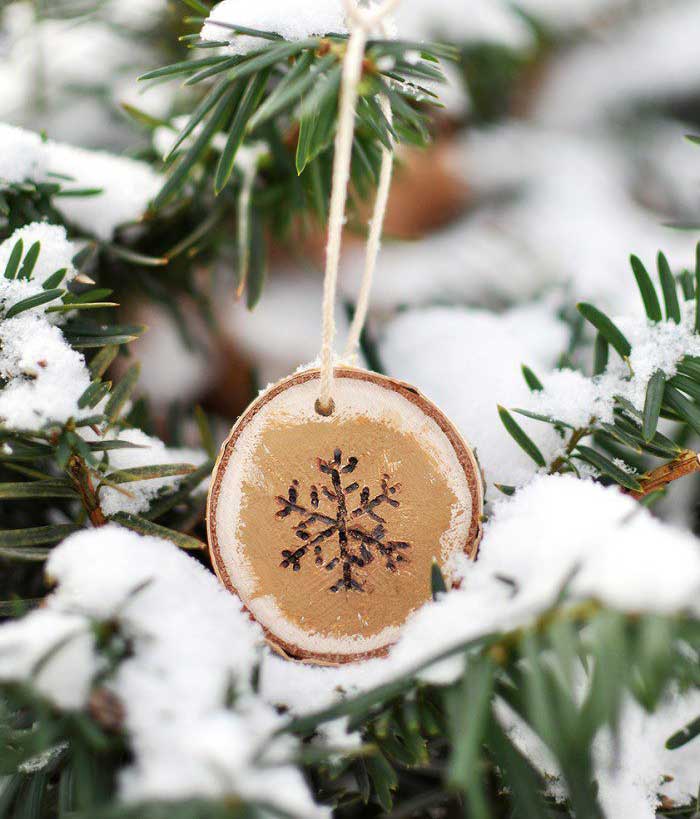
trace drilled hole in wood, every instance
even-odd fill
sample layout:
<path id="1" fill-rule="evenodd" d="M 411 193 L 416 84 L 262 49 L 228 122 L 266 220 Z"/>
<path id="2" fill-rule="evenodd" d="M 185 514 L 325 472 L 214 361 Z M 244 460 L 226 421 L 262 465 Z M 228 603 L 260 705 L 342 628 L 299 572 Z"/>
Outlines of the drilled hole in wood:
<path id="1" fill-rule="evenodd" d="M 326 417 L 332 415 L 335 409 L 335 404 L 333 400 L 334 399 L 330 399 L 329 405 L 325 406 L 321 403 L 320 399 L 316 399 L 314 407 L 317 414 Z"/>

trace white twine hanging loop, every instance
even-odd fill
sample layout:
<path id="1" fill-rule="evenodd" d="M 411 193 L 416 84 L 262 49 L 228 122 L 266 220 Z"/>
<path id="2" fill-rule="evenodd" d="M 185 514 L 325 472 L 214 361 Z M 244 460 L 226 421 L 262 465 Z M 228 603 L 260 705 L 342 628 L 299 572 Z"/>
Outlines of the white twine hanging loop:
<path id="1" fill-rule="evenodd" d="M 358 354 L 361 336 L 366 320 L 376 264 L 380 248 L 385 213 L 387 208 L 393 169 L 393 151 L 391 147 L 383 146 L 379 180 L 367 243 L 364 269 L 352 323 L 349 331 L 343 358 L 355 362 Z M 391 105 L 387 96 L 382 94 L 379 100 L 380 107 L 390 127 L 393 123 Z M 390 144 L 393 139 L 389 136 Z"/>
<path id="2" fill-rule="evenodd" d="M 355 0 L 344 0 L 351 31 L 343 64 L 339 110 L 338 128 L 336 133 L 329 218 L 323 303 L 323 324 L 320 371 L 320 390 L 316 405 L 316 411 L 323 415 L 330 415 L 334 408 L 332 397 L 333 377 L 333 352 L 336 329 L 334 316 L 342 235 L 350 176 L 354 127 L 365 48 L 370 34 L 397 6 L 400 0 L 387 0 L 378 6 L 364 9 L 358 7 Z M 373 274 L 379 249 L 382 229 L 387 203 L 393 163 L 393 152 L 384 146 L 378 188 L 368 241 L 364 273 L 356 310 L 347 343 L 346 355 L 355 356 L 366 315 Z M 380 102 L 384 115 L 391 125 L 391 108 L 388 100 L 382 95 Z"/>

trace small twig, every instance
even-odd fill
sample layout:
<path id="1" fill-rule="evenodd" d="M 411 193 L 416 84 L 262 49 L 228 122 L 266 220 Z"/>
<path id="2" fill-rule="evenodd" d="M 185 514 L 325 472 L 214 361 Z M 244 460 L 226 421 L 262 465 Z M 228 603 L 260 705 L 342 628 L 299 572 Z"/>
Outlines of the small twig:
<path id="1" fill-rule="evenodd" d="M 84 507 L 93 525 L 97 527 L 105 525 L 107 521 L 100 505 L 97 493 L 91 478 L 89 470 L 84 460 L 79 455 L 72 455 L 68 462 L 67 469 L 68 475 L 80 497 Z"/>
<path id="2" fill-rule="evenodd" d="M 686 476 L 700 471 L 700 455 L 692 450 L 684 450 L 673 460 L 641 476 L 638 480 L 642 486 L 641 490 L 622 490 L 635 499 L 640 500 L 654 492 L 664 488 L 667 484 Z"/>
<path id="3" fill-rule="evenodd" d="M 700 454 L 690 450 L 684 450 L 672 460 L 637 478 L 642 487 L 640 491 L 623 488 L 622 491 L 635 499 L 640 500 L 663 488 L 671 482 L 700 471 Z M 567 463 L 576 447 L 584 437 L 592 433 L 593 429 L 589 427 L 576 429 L 572 431 L 564 453 L 553 461 L 549 470 L 549 474 L 558 474 Z"/>
<path id="4" fill-rule="evenodd" d="M 583 427 L 585 428 L 574 429 L 571 434 L 564 453 L 553 461 L 549 470 L 549 474 L 558 474 L 566 463 L 568 462 L 574 450 L 583 438 L 592 433 L 591 427 Z"/>

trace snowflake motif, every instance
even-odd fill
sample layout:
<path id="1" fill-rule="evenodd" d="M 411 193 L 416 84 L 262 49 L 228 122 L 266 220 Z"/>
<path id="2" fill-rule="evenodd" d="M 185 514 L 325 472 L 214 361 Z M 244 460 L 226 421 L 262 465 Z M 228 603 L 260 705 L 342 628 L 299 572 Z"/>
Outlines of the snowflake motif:
<path id="1" fill-rule="evenodd" d="M 317 467 L 321 475 L 330 476 L 330 485 L 311 485 L 309 492 L 310 503 L 308 507 L 301 503 L 299 481 L 293 480 L 286 497 L 277 496 L 276 501 L 281 506 L 275 517 L 283 519 L 293 515 L 300 517 L 294 528 L 294 534 L 302 543 L 301 547 L 281 550 L 281 567 L 299 572 L 306 554 L 314 553 L 316 565 L 330 572 L 342 564 L 342 572 L 329 587 L 329 591 L 363 591 L 363 584 L 355 578 L 353 570 L 367 566 L 381 555 L 387 570 L 395 573 L 397 563 L 408 562 L 408 558 L 401 553 L 411 547 L 408 542 L 387 540 L 386 521 L 379 513 L 383 506 L 397 508 L 401 505 L 394 496 L 400 492 L 400 483 L 390 485 L 388 475 L 382 475 L 380 483 L 381 491 L 372 498 L 369 486 L 360 487 L 360 483 L 353 481 L 343 486 L 344 476 L 353 474 L 358 466 L 358 458 L 350 456 L 343 465 L 341 449 L 335 449 L 332 460 L 317 459 Z M 324 514 L 323 509 L 330 503 L 334 504 L 333 514 Z M 333 556 L 326 560 L 324 554 L 333 545 Z M 359 491 L 359 505 L 350 497 Z M 369 529 L 370 521 L 374 528 Z"/>

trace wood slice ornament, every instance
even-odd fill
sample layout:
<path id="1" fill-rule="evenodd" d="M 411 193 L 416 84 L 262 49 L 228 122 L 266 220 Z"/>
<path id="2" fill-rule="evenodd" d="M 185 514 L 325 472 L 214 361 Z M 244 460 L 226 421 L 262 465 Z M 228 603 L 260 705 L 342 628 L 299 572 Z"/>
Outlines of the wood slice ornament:
<path id="1" fill-rule="evenodd" d="M 221 450 L 210 489 L 207 518 L 211 559 L 223 584 L 239 597 L 251 615 L 263 628 L 270 643 L 286 656 L 321 664 L 337 664 L 382 655 L 395 640 L 406 618 L 431 597 L 431 566 L 436 560 L 449 584 L 457 555 L 477 556 L 484 494 L 479 469 L 473 454 L 449 420 L 412 386 L 356 368 L 335 368 L 332 413 L 324 416 L 317 411 L 320 370 L 307 370 L 286 379 L 264 392 L 241 416 Z"/>
<path id="2" fill-rule="evenodd" d="M 355 118 L 366 43 L 373 29 L 385 32 L 384 20 L 399 0 L 361 8 L 355 0 L 344 0 L 351 31 L 344 57 L 329 209 L 320 368 L 303 371 L 268 389 L 244 412 L 224 444 L 214 471 L 208 502 L 207 521 L 212 563 L 225 586 L 239 597 L 253 618 L 263 627 L 270 643 L 286 656 L 320 664 L 337 664 L 381 655 L 392 645 L 408 616 L 431 597 L 431 567 L 436 560 L 449 584 L 459 555 L 477 556 L 484 494 L 476 458 L 448 419 L 413 387 L 354 367 L 333 367 L 334 311 L 342 231 L 350 172 Z M 365 269 L 344 358 L 355 360 L 366 315 L 392 175 L 393 155 L 390 134 L 383 148 L 374 212 L 368 235 Z M 379 94 L 379 105 L 388 123 L 393 119 L 388 95 Z"/>

